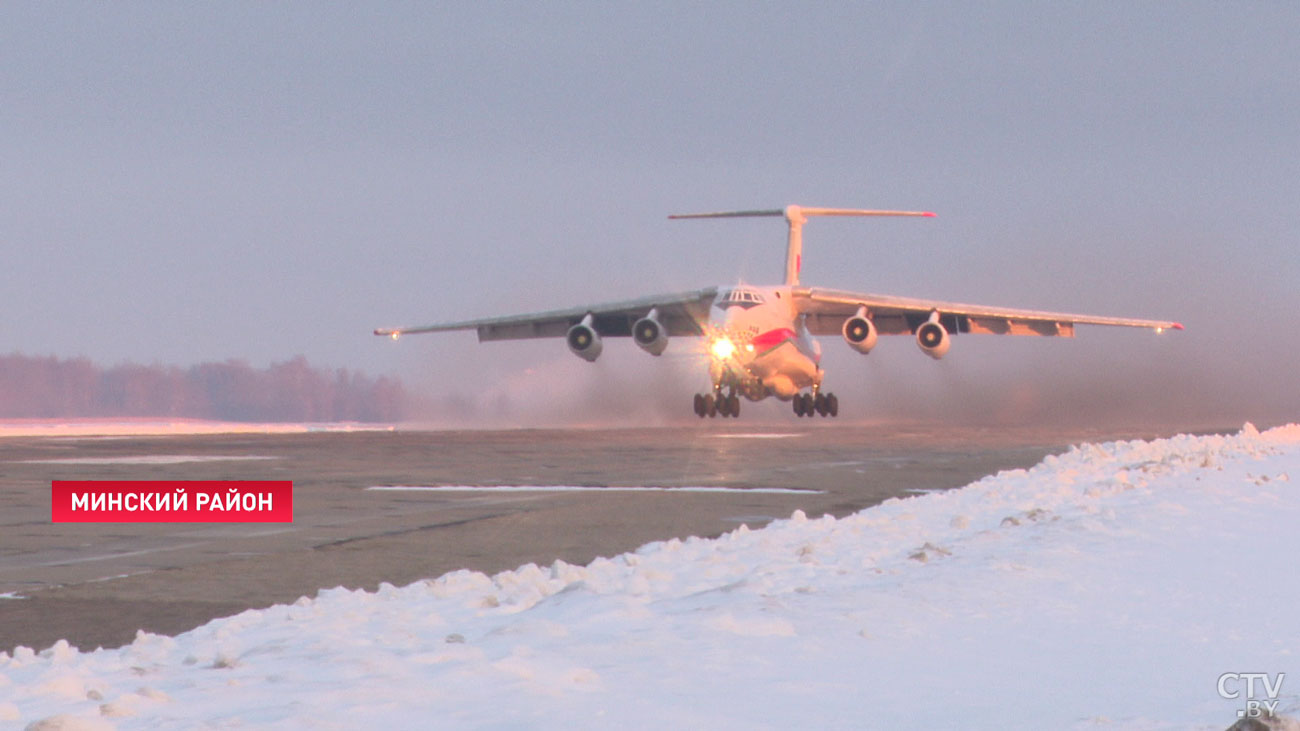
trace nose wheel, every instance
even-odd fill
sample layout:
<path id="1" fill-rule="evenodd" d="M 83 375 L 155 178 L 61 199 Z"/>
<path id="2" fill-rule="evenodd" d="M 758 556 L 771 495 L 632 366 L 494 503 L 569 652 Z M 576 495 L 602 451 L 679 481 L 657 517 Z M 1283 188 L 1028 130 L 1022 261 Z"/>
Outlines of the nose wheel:
<path id="1" fill-rule="evenodd" d="M 725 396 L 720 391 L 716 393 L 695 395 L 693 405 L 695 414 L 701 418 L 718 416 L 727 417 L 738 417 L 740 413 L 740 399 L 734 391 Z"/>
<path id="2" fill-rule="evenodd" d="M 823 394 L 819 392 L 815 393 L 796 394 L 792 400 L 793 409 L 796 416 L 803 417 L 810 417 L 818 415 L 825 417 L 836 417 L 838 413 L 838 398 L 832 393 Z"/>

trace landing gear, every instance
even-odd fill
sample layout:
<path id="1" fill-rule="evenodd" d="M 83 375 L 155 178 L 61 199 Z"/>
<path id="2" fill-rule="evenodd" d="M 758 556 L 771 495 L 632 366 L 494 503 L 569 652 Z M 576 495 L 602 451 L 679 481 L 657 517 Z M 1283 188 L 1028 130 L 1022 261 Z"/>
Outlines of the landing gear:
<path id="1" fill-rule="evenodd" d="M 793 397 L 792 402 L 794 413 L 800 417 L 806 416 L 811 417 L 817 415 L 834 417 L 838 415 L 838 399 L 833 393 L 824 394 L 817 392 L 815 393 L 797 394 Z"/>
<path id="2" fill-rule="evenodd" d="M 701 418 L 718 416 L 727 417 L 738 417 L 740 413 L 740 399 L 734 391 L 724 396 L 719 388 L 717 392 L 709 394 L 695 394 L 693 405 L 694 413 Z"/>

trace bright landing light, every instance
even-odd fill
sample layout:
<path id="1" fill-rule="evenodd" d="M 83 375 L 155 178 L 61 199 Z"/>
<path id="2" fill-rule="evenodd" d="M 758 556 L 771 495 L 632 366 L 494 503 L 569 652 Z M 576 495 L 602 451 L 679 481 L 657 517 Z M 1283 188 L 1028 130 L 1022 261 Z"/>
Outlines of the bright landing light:
<path id="1" fill-rule="evenodd" d="M 719 360 L 725 360 L 731 357 L 735 351 L 735 345 L 729 338 L 723 337 L 714 341 L 711 350 L 714 357 Z"/>

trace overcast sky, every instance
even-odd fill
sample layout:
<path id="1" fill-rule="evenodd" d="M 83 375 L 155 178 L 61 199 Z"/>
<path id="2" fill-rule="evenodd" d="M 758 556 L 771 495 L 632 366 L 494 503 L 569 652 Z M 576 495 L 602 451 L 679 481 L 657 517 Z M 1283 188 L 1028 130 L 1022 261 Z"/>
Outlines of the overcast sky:
<path id="1" fill-rule="evenodd" d="M 826 338 L 828 382 L 879 409 L 985 409 L 1022 400 L 1037 414 L 1051 394 L 1195 418 L 1296 418 L 1300 253 L 1300 8 L 1290 3 L 206 3 L 33 3 L 0 5 L 0 350 L 177 365 L 239 357 L 259 366 L 303 353 L 315 364 L 398 374 L 437 395 L 459 391 L 509 408 L 554 385 L 632 405 L 645 377 L 682 405 L 707 379 L 682 353 L 654 361 L 623 341 L 590 366 L 555 342 L 479 345 L 466 333 L 381 341 L 372 328 L 502 314 L 729 283 L 778 281 L 785 237 L 780 221 L 667 221 L 667 213 L 789 204 L 935 209 L 937 220 L 813 220 L 805 231 L 804 282 L 857 290 L 1002 305 L 1182 320 L 1189 330 L 1157 338 L 1145 332 L 1081 328 L 1075 341 L 963 337 L 937 365 L 902 338 L 887 339 L 866 360 Z"/>

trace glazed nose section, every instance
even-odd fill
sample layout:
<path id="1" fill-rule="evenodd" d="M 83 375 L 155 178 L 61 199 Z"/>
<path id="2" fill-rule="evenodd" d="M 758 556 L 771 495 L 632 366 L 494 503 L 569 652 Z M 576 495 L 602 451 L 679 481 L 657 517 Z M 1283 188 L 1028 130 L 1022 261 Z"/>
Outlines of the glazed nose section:
<path id="1" fill-rule="evenodd" d="M 728 310 L 722 319 L 721 324 L 724 330 L 734 338 L 743 339 L 743 333 L 752 332 L 753 319 L 749 311 L 736 307 Z"/>

